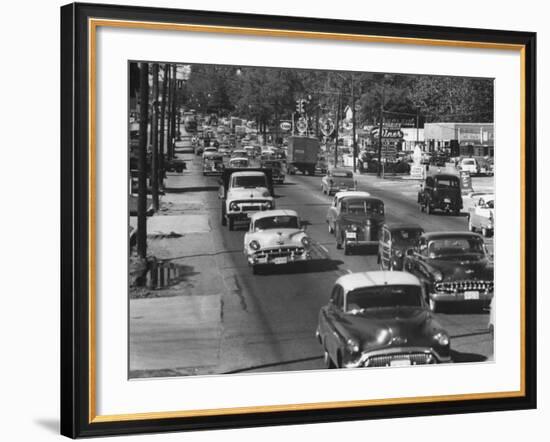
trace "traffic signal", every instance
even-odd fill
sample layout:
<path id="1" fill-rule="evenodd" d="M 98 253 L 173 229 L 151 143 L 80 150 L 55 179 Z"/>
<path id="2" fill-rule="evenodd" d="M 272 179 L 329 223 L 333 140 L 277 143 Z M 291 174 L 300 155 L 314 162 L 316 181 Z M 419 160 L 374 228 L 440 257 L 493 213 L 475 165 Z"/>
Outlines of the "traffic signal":
<path id="1" fill-rule="evenodd" d="M 305 113 L 305 108 L 306 100 L 304 99 L 299 99 L 297 100 L 296 101 L 296 110 L 298 113 L 303 114 Z"/>

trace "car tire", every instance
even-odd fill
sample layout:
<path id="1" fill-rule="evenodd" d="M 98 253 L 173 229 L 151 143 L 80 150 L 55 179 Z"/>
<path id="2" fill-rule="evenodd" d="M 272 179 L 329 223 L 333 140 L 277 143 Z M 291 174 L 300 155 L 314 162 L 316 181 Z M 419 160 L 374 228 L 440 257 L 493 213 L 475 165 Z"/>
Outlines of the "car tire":
<path id="1" fill-rule="evenodd" d="M 229 231 L 233 231 L 234 229 L 234 220 L 231 218 L 229 218 L 228 221 L 228 227 Z"/>
<path id="2" fill-rule="evenodd" d="M 221 220 L 221 224 L 222 226 L 226 226 L 227 224 L 227 220 L 225 210 L 225 205 L 223 205 L 222 208 Z"/>
<path id="3" fill-rule="evenodd" d="M 420 212 L 424 212 L 425 210 L 425 208 L 423 204 L 421 202 L 419 205 Z"/>
<path id="4" fill-rule="evenodd" d="M 336 238 L 336 247 L 337 249 L 341 249 L 342 247 L 341 239 L 341 235 L 339 231 L 337 229 L 335 234 Z"/>
<path id="5" fill-rule="evenodd" d="M 351 253 L 351 249 L 349 245 L 348 244 L 347 239 L 344 239 L 343 242 L 343 247 L 344 255 L 349 255 Z"/>

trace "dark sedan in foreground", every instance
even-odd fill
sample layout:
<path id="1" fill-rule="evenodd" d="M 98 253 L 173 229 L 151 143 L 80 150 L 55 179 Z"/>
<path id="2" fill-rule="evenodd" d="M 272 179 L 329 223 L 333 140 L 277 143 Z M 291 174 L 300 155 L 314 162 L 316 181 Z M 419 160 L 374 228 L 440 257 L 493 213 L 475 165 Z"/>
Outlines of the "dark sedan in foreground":
<path id="1" fill-rule="evenodd" d="M 403 264 L 403 269 L 416 275 L 421 281 L 425 289 L 428 302 L 432 310 L 436 311 L 442 303 L 477 303 L 483 307 L 489 304 L 493 296 L 494 280 L 494 270 L 483 239 L 479 234 L 467 232 L 436 232 L 423 234 L 419 239 L 416 246 L 408 251 Z"/>
<path id="2" fill-rule="evenodd" d="M 442 329 L 425 303 L 421 282 L 413 275 L 403 272 L 374 271 L 348 274 L 341 277 L 336 281 L 328 304 L 320 309 L 316 335 L 323 349 L 325 363 L 328 368 L 347 368 L 393 366 L 404 366 L 450 362 L 450 338 L 446 331 Z"/>

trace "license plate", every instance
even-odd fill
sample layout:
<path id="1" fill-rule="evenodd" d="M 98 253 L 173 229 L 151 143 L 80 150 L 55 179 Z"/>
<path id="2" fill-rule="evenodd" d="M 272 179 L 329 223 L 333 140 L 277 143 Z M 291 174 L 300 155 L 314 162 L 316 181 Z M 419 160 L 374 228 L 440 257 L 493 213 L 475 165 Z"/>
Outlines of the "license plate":
<path id="1" fill-rule="evenodd" d="M 390 361 L 390 366 L 396 367 L 403 366 L 409 366 L 411 365 L 411 361 L 408 359 L 396 359 Z"/>
<path id="2" fill-rule="evenodd" d="M 464 299 L 467 300 L 478 300 L 479 298 L 479 291 L 465 291 L 464 294 Z"/>
<path id="3" fill-rule="evenodd" d="M 286 257 L 277 257 L 273 259 L 273 263 L 276 264 L 287 264 L 288 260 L 288 258 Z"/>
<path id="4" fill-rule="evenodd" d="M 449 198 L 445 198 L 444 201 L 444 203 L 451 203 L 451 200 Z"/>
<path id="5" fill-rule="evenodd" d="M 356 239 L 357 235 L 356 232 L 346 232 L 346 238 L 351 239 Z"/>

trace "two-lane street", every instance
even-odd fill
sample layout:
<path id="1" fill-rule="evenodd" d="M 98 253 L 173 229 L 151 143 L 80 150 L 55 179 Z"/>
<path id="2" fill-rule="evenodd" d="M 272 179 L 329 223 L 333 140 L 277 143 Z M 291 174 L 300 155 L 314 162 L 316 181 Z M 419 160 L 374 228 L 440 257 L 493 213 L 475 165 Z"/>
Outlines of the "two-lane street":
<path id="1" fill-rule="evenodd" d="M 132 367 L 135 376 L 146 375 L 178 374 L 187 374 L 191 365 L 195 374 L 259 371 L 318 369 L 323 368 L 322 350 L 315 336 L 319 310 L 327 302 L 332 286 L 338 277 L 347 273 L 379 269 L 376 248 L 359 250 L 348 256 L 337 249 L 334 235 L 328 232 L 325 216 L 332 199 L 320 191 L 321 176 L 287 175 L 284 184 L 275 186 L 276 208 L 296 210 L 307 226 L 307 233 L 313 241 L 313 259 L 308 262 L 267 268 L 258 274 L 253 273 L 243 253 L 243 238 L 248 225 L 244 224 L 232 231 L 221 225 L 221 204 L 217 193 L 218 177 L 201 177 L 207 190 L 179 195 L 169 195 L 175 210 L 185 199 L 197 202 L 196 208 L 208 221 L 211 249 L 200 263 L 201 270 L 190 268 L 192 260 L 200 260 L 200 253 L 179 254 L 172 262 L 186 264 L 188 271 L 195 274 L 189 279 L 195 287 L 205 283 L 200 280 L 221 281 L 214 290 L 186 292 L 184 296 L 195 298 L 216 296 L 216 309 L 209 322 L 196 323 L 192 339 L 185 326 L 177 321 L 171 324 L 169 315 L 163 319 L 167 332 L 160 342 L 149 340 L 147 315 L 151 313 L 146 300 L 136 299 L 131 301 Z M 464 212 L 459 216 L 422 213 L 416 204 L 417 181 L 397 180 L 381 180 L 373 176 L 358 176 L 358 187 L 383 200 L 386 206 L 386 221 L 391 222 L 417 223 L 427 231 L 467 231 L 467 222 Z M 483 361 L 492 354 L 492 338 L 487 330 L 488 314 L 475 309 L 460 308 L 437 314 L 437 318 L 450 335 L 453 360 L 457 362 Z M 200 174 L 202 163 L 200 157 L 186 154 L 191 173 Z M 151 345 L 164 347 L 164 354 L 169 354 L 164 365 L 161 357 L 150 349 Z M 206 347 L 210 352 L 204 366 L 192 361 L 198 361 L 197 352 L 203 352 Z M 172 296 L 183 296 L 177 285 L 170 288 Z M 172 353 L 169 348 L 171 341 L 177 343 Z M 193 207 L 186 205 L 187 213 L 193 213 Z M 161 297 L 154 302 L 161 303 L 169 298 Z M 156 244 L 152 247 L 167 248 L 166 244 Z M 187 309 L 189 304 L 181 304 L 178 308 Z"/>

